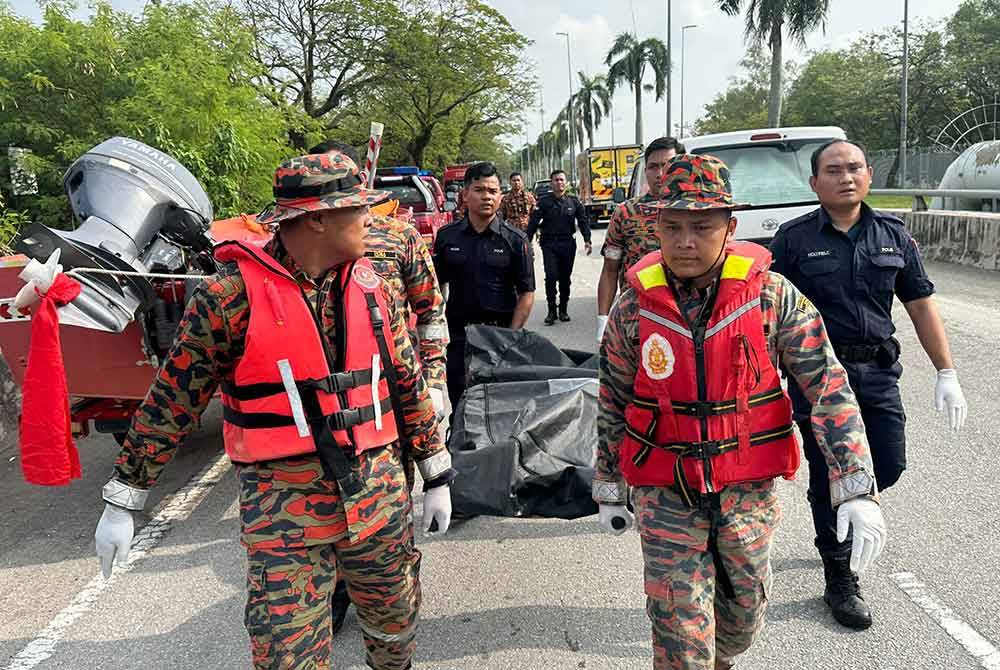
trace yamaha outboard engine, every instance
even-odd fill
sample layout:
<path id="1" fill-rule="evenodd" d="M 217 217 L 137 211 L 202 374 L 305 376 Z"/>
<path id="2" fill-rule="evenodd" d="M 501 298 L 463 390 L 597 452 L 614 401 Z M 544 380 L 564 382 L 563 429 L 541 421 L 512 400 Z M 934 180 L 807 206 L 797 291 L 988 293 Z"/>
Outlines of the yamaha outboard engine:
<path id="1" fill-rule="evenodd" d="M 87 268 L 112 271 L 182 275 L 212 269 L 207 254 L 212 244 L 208 232 L 214 211 L 206 193 L 194 176 L 172 157 L 140 142 L 117 136 L 99 144 L 74 162 L 64 176 L 64 185 L 78 225 L 71 231 L 56 230 L 36 224 L 26 230 L 15 247 L 18 251 L 44 262 L 56 247 L 62 249 L 60 261 L 66 271 Z M 160 353 L 173 333 L 165 320 L 175 322 L 183 302 L 183 278 L 179 300 L 176 282 L 120 274 L 83 272 L 74 275 L 84 287 L 80 297 L 73 301 L 72 309 L 59 316 L 62 322 L 120 332 L 143 313 L 152 314 L 159 327 L 151 329 Z M 169 316 L 162 292 L 165 285 L 175 294 Z"/>

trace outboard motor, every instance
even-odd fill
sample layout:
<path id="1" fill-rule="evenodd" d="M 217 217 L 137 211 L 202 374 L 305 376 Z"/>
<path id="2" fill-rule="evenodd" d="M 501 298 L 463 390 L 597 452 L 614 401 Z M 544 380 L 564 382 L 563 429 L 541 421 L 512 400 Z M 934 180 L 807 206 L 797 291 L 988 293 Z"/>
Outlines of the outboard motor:
<path id="1" fill-rule="evenodd" d="M 97 145 L 74 162 L 64 176 L 64 185 L 78 225 L 71 231 L 55 230 L 36 223 L 24 232 L 14 248 L 28 256 L 43 261 L 57 248 L 62 249 L 60 261 L 66 271 L 85 268 L 132 273 L 180 275 L 211 271 L 209 226 L 213 216 L 213 208 L 203 188 L 191 173 L 173 158 L 140 142 L 117 136 Z M 130 275 L 83 272 L 74 275 L 84 287 L 82 293 L 60 317 L 61 322 L 120 332 L 143 314 L 152 318 L 143 324 L 160 354 L 169 345 L 183 302 L 184 284 L 182 276 L 176 281 Z"/>

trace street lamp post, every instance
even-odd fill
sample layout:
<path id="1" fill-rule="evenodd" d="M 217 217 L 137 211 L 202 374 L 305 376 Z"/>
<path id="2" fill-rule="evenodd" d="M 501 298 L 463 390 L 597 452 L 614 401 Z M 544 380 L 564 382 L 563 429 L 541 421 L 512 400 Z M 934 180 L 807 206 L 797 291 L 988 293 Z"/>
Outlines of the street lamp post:
<path id="1" fill-rule="evenodd" d="M 681 58 L 680 98 L 680 125 L 678 135 L 678 139 L 683 138 L 685 133 L 684 126 L 684 74 L 685 52 L 685 34 L 688 29 L 699 27 L 695 24 L 687 24 L 682 27 Z"/>
<path id="2" fill-rule="evenodd" d="M 570 35 L 566 32 L 557 32 L 556 34 L 566 38 L 569 92 L 569 99 L 567 103 L 567 123 L 569 127 L 570 155 L 570 171 L 571 183 L 575 184 L 576 180 L 575 167 L 575 118 L 573 106 L 573 88 L 571 59 L 570 40 Z"/>
<path id="3" fill-rule="evenodd" d="M 907 126 L 908 104 L 908 0 L 904 0 L 903 41 L 902 67 L 900 128 L 897 184 L 899 188 L 905 188 L 905 184 L 907 164 Z"/>
<path id="4" fill-rule="evenodd" d="M 544 104 L 542 91 L 539 91 L 539 101 L 540 105 L 539 109 L 540 119 L 540 147 L 541 151 L 540 164 L 543 172 L 548 169 L 545 164 L 548 160 L 546 152 L 545 141 L 544 136 L 545 132 L 544 115 Z"/>
<path id="5" fill-rule="evenodd" d="M 672 18 L 672 0 L 667 0 L 667 20 L 666 59 L 667 80 L 666 93 L 666 130 L 665 135 L 670 136 L 672 133 L 672 103 L 672 67 L 671 52 L 672 46 L 671 42 L 672 34 L 671 22 Z"/>

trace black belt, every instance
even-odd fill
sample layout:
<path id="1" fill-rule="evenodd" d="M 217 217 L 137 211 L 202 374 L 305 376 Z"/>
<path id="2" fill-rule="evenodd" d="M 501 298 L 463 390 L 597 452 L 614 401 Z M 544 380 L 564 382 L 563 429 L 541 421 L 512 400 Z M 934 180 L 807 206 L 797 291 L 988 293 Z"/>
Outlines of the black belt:
<path id="1" fill-rule="evenodd" d="M 224 419 L 228 422 L 240 427 L 250 429 L 262 429 L 295 426 L 295 421 L 292 416 L 272 413 L 255 413 L 241 412 L 225 405 L 223 409 Z M 346 430 L 352 427 L 373 421 L 375 417 L 375 405 L 368 405 L 358 408 L 349 408 L 321 418 L 307 416 L 306 419 L 312 426 L 315 422 L 324 420 L 331 430 Z M 383 416 L 392 410 L 391 398 L 385 398 L 380 403 L 380 411 Z"/>
<path id="2" fill-rule="evenodd" d="M 703 417 L 722 415 L 737 412 L 737 400 L 722 401 L 670 402 L 674 413 L 688 416 Z M 780 386 L 748 397 L 748 407 L 752 408 L 778 400 L 784 396 L 784 392 Z M 637 406 L 658 412 L 660 406 L 655 399 L 636 397 L 632 402 Z"/>
<path id="3" fill-rule="evenodd" d="M 871 345 L 861 344 L 850 344 L 834 345 L 834 350 L 839 360 L 843 363 L 865 363 L 876 361 L 883 367 L 890 367 L 898 360 L 900 353 L 900 344 L 895 338 L 890 338 L 878 344 Z"/>
<path id="4" fill-rule="evenodd" d="M 337 393 L 371 384 L 373 372 L 369 369 L 350 372 L 335 373 L 323 378 L 296 381 L 296 385 L 300 392 L 315 390 L 321 390 L 327 393 Z M 228 382 L 224 382 L 222 387 L 225 394 L 239 401 L 249 401 L 286 393 L 286 387 L 281 383 L 260 383 L 240 385 Z"/>
<path id="5" fill-rule="evenodd" d="M 683 458 L 703 460 L 726 453 L 738 448 L 739 440 L 735 437 L 719 440 L 658 444 L 652 441 L 649 436 L 643 435 L 626 424 L 626 434 L 642 444 L 641 449 L 631 458 L 635 467 L 642 467 L 654 448 L 664 449 L 677 455 L 674 467 L 674 480 L 676 487 L 688 506 L 693 507 L 698 493 L 692 489 L 686 478 L 683 468 Z M 793 434 L 793 424 L 789 423 L 774 429 L 752 433 L 749 442 L 751 447 L 760 445 L 784 438 Z"/>
<path id="6" fill-rule="evenodd" d="M 838 359 L 842 362 L 860 363 L 873 361 L 882 349 L 882 344 L 875 345 L 836 345 L 834 349 Z"/>

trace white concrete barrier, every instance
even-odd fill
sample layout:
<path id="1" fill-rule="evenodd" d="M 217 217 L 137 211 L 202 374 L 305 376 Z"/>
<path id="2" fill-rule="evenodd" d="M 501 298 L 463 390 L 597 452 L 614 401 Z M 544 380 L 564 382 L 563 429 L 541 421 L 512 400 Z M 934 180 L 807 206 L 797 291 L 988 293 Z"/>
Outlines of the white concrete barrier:
<path id="1" fill-rule="evenodd" d="M 902 216 L 909 230 L 918 243 L 925 259 L 949 262 L 992 270 L 1000 270 L 1000 213 L 947 211 L 935 210 L 916 212 L 905 210 L 888 210 Z"/>

